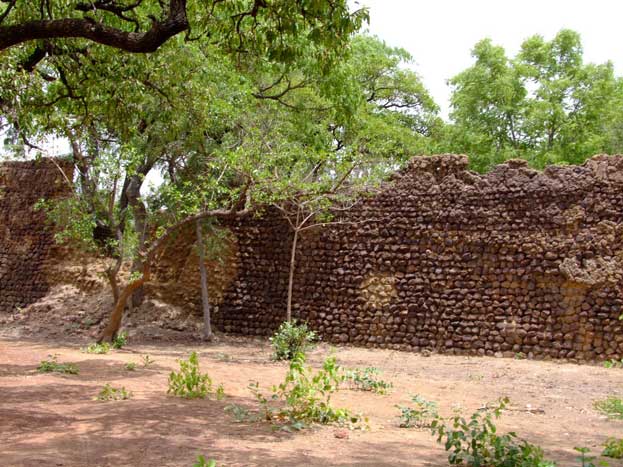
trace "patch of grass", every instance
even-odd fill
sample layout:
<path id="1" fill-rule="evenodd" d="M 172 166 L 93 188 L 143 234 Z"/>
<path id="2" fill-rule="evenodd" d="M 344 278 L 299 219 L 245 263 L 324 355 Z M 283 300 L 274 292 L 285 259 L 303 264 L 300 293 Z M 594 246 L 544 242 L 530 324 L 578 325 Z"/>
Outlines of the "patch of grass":
<path id="1" fill-rule="evenodd" d="M 612 458 L 619 459 L 623 458 L 623 439 L 609 438 L 604 444 L 604 450 L 602 453 L 603 456 Z"/>
<path id="2" fill-rule="evenodd" d="M 105 342 L 101 343 L 95 343 L 89 344 L 86 348 L 82 348 L 81 350 L 86 353 L 91 354 L 106 354 L 110 351 L 111 347 L 109 343 Z"/>
<path id="3" fill-rule="evenodd" d="M 133 362 L 129 362 L 125 364 L 125 369 L 128 371 L 135 371 L 136 367 L 136 363 Z"/>
<path id="4" fill-rule="evenodd" d="M 606 416 L 611 419 L 623 419 L 623 399 L 613 396 L 609 396 L 607 399 L 603 400 L 594 401 L 593 405 L 595 409 Z"/>
<path id="5" fill-rule="evenodd" d="M 127 400 L 132 397 L 132 393 L 126 390 L 125 387 L 117 388 L 112 387 L 111 385 L 107 383 L 98 394 L 96 397 L 96 400 L 101 401 L 110 401 Z"/>
<path id="6" fill-rule="evenodd" d="M 372 367 L 368 367 L 364 369 L 347 370 L 345 373 L 345 380 L 350 381 L 354 385 L 355 389 L 374 392 L 378 394 L 386 394 L 392 386 L 392 384 L 377 377 L 380 373 L 379 369 Z"/>
<path id="7" fill-rule="evenodd" d="M 127 332 L 123 331 L 119 333 L 118 333 L 112 341 L 112 347 L 115 349 L 120 349 L 124 347 L 127 343 L 128 337 Z"/>
<path id="8" fill-rule="evenodd" d="M 421 428 L 431 426 L 433 420 L 438 417 L 438 406 L 436 402 L 427 400 L 419 395 L 412 396 L 412 402 L 414 402 L 415 406 L 395 406 L 401 411 L 400 420 L 400 428 L 409 428 L 414 427 Z"/>
<path id="9" fill-rule="evenodd" d="M 206 398 L 212 390 L 212 381 L 208 373 L 200 373 L 198 357 L 196 352 L 192 352 L 187 360 L 180 360 L 180 372 L 172 371 L 169 376 L 168 393 L 185 398 Z M 224 391 L 221 384 L 220 389 L 220 393 L 224 395 Z"/>
<path id="10" fill-rule="evenodd" d="M 229 361 L 233 360 L 233 358 L 230 354 L 220 352 L 215 354 L 215 358 L 220 361 Z"/>
<path id="11" fill-rule="evenodd" d="M 48 355 L 49 360 L 42 360 L 36 370 L 41 373 L 50 373 L 50 372 L 75 375 L 79 374 L 79 370 L 74 364 L 70 363 L 59 363 L 57 360 L 59 355 Z"/>
<path id="12" fill-rule="evenodd" d="M 269 339 L 273 348 L 273 360 L 292 360 L 298 354 L 304 354 L 308 350 L 314 346 L 314 342 L 318 340 L 317 334 L 313 331 L 309 329 L 305 323 L 297 324 L 296 321 L 287 321 L 282 323 L 276 333 Z"/>
<path id="13" fill-rule="evenodd" d="M 610 359 L 603 362 L 603 366 L 606 368 L 623 368 L 623 360 Z"/>

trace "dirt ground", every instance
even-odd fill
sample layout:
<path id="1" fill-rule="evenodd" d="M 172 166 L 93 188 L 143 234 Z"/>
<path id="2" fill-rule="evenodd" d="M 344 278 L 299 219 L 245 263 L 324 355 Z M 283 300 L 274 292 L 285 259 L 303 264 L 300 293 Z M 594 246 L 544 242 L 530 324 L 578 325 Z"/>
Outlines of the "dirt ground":
<path id="1" fill-rule="evenodd" d="M 267 341 L 224 337 L 217 343 L 191 346 L 170 344 L 130 345 L 105 355 L 92 355 L 79 351 L 86 343 L 65 344 L 48 340 L 1 337 L 0 342 L 0 466 L 132 467 L 192 466 L 199 453 L 217 460 L 219 466 L 447 466 L 446 453 L 427 430 L 399 428 L 396 404 L 407 405 L 414 393 L 438 402 L 442 413 L 449 415 L 458 403 L 468 414 L 485 403 L 507 395 L 512 403 L 499 422 L 500 430 L 515 430 L 520 436 L 543 447 L 547 456 L 564 466 L 577 465 L 573 446 L 585 446 L 598 453 L 607 437 L 623 437 L 623 421 L 610 421 L 593 410 L 592 401 L 614 394 L 623 395 L 623 370 L 552 362 L 434 355 L 426 356 L 400 352 L 343 347 L 334 349 L 322 344 L 310 354 L 310 363 L 317 368 L 325 356 L 334 351 L 340 364 L 349 368 L 373 366 L 383 371 L 382 378 L 394 385 L 388 396 L 348 389 L 340 391 L 334 399 L 335 404 L 369 416 L 369 431 L 345 431 L 335 427 L 318 427 L 294 433 L 275 431 L 266 423 L 238 423 L 223 408 L 232 403 L 256 407 L 247 383 L 257 380 L 266 387 L 282 380 L 287 364 L 272 362 Z M 178 367 L 177 359 L 186 358 L 192 350 L 198 351 L 202 371 L 208 371 L 216 384 L 224 383 L 226 400 L 186 400 L 166 395 L 168 372 Z M 50 354 L 58 354 L 58 362 L 73 362 L 79 367 L 80 375 L 39 374 L 35 367 Z M 93 398 L 106 383 L 133 391 L 134 398 L 126 401 L 98 402 Z M 142 368 L 141 356 L 149 355 L 155 362 L 147 368 Z M 126 362 L 137 362 L 136 372 L 125 370 Z"/>

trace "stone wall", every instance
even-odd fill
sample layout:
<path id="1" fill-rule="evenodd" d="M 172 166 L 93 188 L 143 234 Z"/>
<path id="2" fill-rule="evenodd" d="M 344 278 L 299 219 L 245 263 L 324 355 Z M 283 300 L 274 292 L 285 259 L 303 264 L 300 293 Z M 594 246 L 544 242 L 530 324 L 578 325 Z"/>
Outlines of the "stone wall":
<path id="1" fill-rule="evenodd" d="M 45 214 L 34 209 L 35 203 L 42 198 L 50 199 L 66 195 L 69 191 L 69 187 L 60 169 L 71 179 L 71 165 L 60 160 L 53 161 L 44 159 L 39 161 L 11 162 L 0 163 L 0 312 L 10 311 L 34 302 L 45 295 L 48 290 L 48 283 L 45 272 L 48 262 L 53 260 L 51 253 L 54 247 L 53 233 L 45 220 Z"/>
<path id="2" fill-rule="evenodd" d="M 328 341 L 364 346 L 418 351 L 428 349 L 449 353 L 510 356 L 522 353 L 529 357 L 587 360 L 623 357 L 623 327 L 618 319 L 623 310 L 623 156 L 595 156 L 582 166 L 550 167 L 542 173 L 529 169 L 523 161 L 508 161 L 484 176 L 468 171 L 466 156 L 417 157 L 374 196 L 362 200 L 348 215 L 349 224 L 321 228 L 306 235 L 298 245 L 293 314 L 308 322 Z M 235 252 L 230 258 L 236 271 L 225 284 L 216 302 L 215 323 L 226 332 L 259 335 L 270 335 L 284 317 L 291 232 L 275 212 L 261 220 L 250 218 L 233 225 Z M 200 290 L 188 291 L 197 306 Z"/>

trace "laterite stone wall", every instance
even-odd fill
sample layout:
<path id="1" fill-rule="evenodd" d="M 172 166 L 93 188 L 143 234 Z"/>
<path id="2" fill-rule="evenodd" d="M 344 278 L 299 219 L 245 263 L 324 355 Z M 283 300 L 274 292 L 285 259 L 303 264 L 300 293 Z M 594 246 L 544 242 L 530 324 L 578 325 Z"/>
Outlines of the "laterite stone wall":
<path id="1" fill-rule="evenodd" d="M 33 209 L 36 202 L 41 198 L 50 199 L 66 195 L 71 191 L 60 169 L 71 179 L 71 165 L 61 160 L 52 161 L 44 159 L 37 161 L 11 162 L 0 163 L 0 312 L 7 312 L 34 302 L 45 295 L 48 290 L 48 282 L 45 276 L 45 268 L 53 259 L 50 253 L 54 247 L 53 232 L 45 220 L 45 213 Z"/>
<path id="2" fill-rule="evenodd" d="M 509 161 L 483 176 L 470 171 L 466 156 L 447 155 L 415 158 L 374 196 L 363 200 L 349 213 L 349 223 L 310 231 L 298 245 L 293 314 L 308 322 L 328 341 L 374 347 L 417 351 L 427 349 L 446 353 L 511 356 L 521 353 L 531 357 L 588 360 L 623 357 L 623 325 L 619 318 L 623 310 L 623 156 L 595 156 L 582 166 L 550 167 L 543 172 L 532 170 L 522 161 Z M 236 275 L 229 280 L 216 305 L 215 321 L 220 329 L 241 334 L 269 335 L 284 318 L 291 232 L 275 212 L 262 219 L 246 219 L 231 227 L 236 241 Z"/>

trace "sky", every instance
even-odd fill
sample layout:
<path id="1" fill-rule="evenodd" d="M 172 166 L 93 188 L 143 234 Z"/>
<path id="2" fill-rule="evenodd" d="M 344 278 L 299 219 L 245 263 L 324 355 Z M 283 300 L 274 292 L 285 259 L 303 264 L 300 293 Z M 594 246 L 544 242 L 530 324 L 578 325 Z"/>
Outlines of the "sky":
<path id="1" fill-rule="evenodd" d="M 551 40 L 559 30 L 566 28 L 574 30 L 581 34 L 585 62 L 602 63 L 612 60 L 617 75 L 623 75 L 623 39 L 620 32 L 623 15 L 623 0 L 523 0 L 510 2 L 506 0 L 357 0 L 351 0 L 351 6 L 356 7 L 355 3 L 369 7 L 370 13 L 369 31 L 393 46 L 399 46 L 409 51 L 415 60 L 411 66 L 421 77 L 425 85 L 441 108 L 444 118 L 448 115 L 450 91 L 446 81 L 473 63 L 470 52 L 476 42 L 488 36 L 495 44 L 503 46 L 510 57 L 518 51 L 523 40 L 535 34 L 540 34 L 547 40 Z"/>

